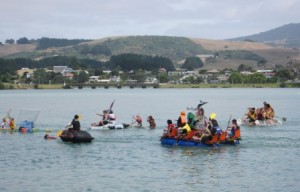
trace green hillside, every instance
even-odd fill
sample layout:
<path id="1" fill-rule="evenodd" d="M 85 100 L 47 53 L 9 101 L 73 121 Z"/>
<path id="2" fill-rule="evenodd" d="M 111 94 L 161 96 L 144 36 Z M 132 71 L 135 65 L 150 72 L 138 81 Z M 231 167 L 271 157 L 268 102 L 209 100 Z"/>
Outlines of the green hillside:
<path id="1" fill-rule="evenodd" d="M 110 56 L 115 55 L 126 53 L 131 53 L 154 56 L 162 56 L 170 59 L 175 62 L 198 54 L 202 54 L 208 52 L 200 45 L 195 43 L 188 38 L 180 37 L 154 36 L 128 36 L 130 37 L 111 38 L 107 38 L 106 40 L 98 42 L 99 40 L 92 41 L 85 43 L 77 44 L 72 46 L 60 47 L 54 47 L 50 48 L 47 46 L 48 50 L 40 50 L 42 47 L 38 47 L 35 51 L 14 53 L 14 54 L 6 56 L 6 58 L 10 58 L 25 57 L 34 59 L 55 56 L 75 56 L 79 58 L 84 58 L 100 60 L 109 60 Z M 48 46 L 52 42 L 48 42 Z"/>

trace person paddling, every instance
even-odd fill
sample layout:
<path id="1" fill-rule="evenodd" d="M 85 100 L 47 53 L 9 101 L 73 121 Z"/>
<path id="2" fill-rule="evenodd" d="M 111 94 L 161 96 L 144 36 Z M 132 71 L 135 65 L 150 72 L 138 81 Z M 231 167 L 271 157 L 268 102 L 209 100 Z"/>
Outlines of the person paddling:
<path id="1" fill-rule="evenodd" d="M 74 117 L 74 119 L 72 121 L 70 125 L 72 125 L 72 128 L 69 128 L 69 131 L 80 131 L 80 129 L 81 125 L 80 127 L 79 115 L 76 114 Z"/>

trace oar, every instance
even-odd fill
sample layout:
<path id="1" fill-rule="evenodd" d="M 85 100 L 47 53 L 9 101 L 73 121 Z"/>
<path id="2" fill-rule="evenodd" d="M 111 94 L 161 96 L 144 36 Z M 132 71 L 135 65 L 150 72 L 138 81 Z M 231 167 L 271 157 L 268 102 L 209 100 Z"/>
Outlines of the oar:
<path id="1" fill-rule="evenodd" d="M 63 130 L 59 130 L 56 134 L 57 139 L 59 136 L 60 138 L 60 136 L 63 132 Z"/>
<path id="2" fill-rule="evenodd" d="M 285 122 L 287 121 L 287 118 L 286 117 L 282 117 L 274 116 L 280 119 Z"/>
<path id="3" fill-rule="evenodd" d="M 132 116 L 132 118 L 131 122 L 130 127 L 132 127 L 133 123 L 134 116 Z"/>

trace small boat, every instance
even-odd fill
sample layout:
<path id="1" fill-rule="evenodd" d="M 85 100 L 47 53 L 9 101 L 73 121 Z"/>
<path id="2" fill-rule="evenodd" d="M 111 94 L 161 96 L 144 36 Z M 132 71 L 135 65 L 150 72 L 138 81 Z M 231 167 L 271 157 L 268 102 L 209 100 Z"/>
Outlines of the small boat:
<path id="1" fill-rule="evenodd" d="M 61 140 L 65 142 L 81 143 L 85 143 L 90 142 L 94 139 L 88 132 L 84 131 L 73 131 L 65 130 L 65 132 L 64 130 L 60 136 Z"/>
<path id="2" fill-rule="evenodd" d="M 96 124 L 92 124 L 90 128 L 92 130 L 110 130 L 121 129 L 125 129 L 129 127 L 131 125 L 124 123 L 120 124 L 108 124 L 101 126 L 100 126 Z"/>

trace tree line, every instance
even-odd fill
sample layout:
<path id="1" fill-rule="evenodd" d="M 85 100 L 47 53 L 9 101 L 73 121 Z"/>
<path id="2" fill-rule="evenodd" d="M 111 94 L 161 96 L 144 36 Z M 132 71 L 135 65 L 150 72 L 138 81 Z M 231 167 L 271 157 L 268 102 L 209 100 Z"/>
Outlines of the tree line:
<path id="1" fill-rule="evenodd" d="M 29 40 L 27 37 L 23 37 L 16 40 L 12 39 L 7 39 L 5 40 L 5 44 L 37 44 L 37 49 L 46 49 L 52 47 L 62 47 L 74 45 L 79 45 L 77 44 L 84 42 L 88 42 L 92 40 L 78 39 L 70 39 L 72 40 L 61 38 L 51 38 L 45 37 L 38 39 L 33 39 Z M 0 46 L 1 45 L 4 43 L 0 42 Z"/>
<path id="2" fill-rule="evenodd" d="M 103 74 L 100 72 L 106 69 L 111 70 L 113 74 L 118 75 L 118 71 L 122 70 L 126 72 L 135 71 L 133 75 L 138 74 L 145 70 L 152 71 L 157 74 L 160 68 L 164 68 L 169 71 L 175 70 L 174 66 L 171 60 L 163 57 L 155 56 L 156 57 L 134 54 L 120 54 L 122 55 L 112 56 L 110 60 L 106 62 L 99 61 L 90 59 L 80 59 L 76 57 L 59 56 L 55 57 L 46 58 L 39 60 L 35 60 L 23 58 L 10 59 L 6 59 L 0 58 L 0 82 L 5 82 L 9 83 L 13 80 L 13 76 L 16 76 L 16 71 L 22 68 L 38 69 L 35 75 L 37 77 L 39 77 L 39 83 L 44 83 L 50 80 L 54 83 L 56 83 L 64 81 L 63 77 L 56 74 L 50 73 L 46 73 L 45 68 L 51 69 L 55 66 L 67 66 L 75 70 L 82 70 L 89 71 L 91 75 L 96 75 Z M 85 81 L 87 77 L 83 74 L 75 74 L 75 80 L 78 75 L 79 79 L 84 79 Z M 84 76 L 84 78 L 80 78 L 80 77 Z"/>

